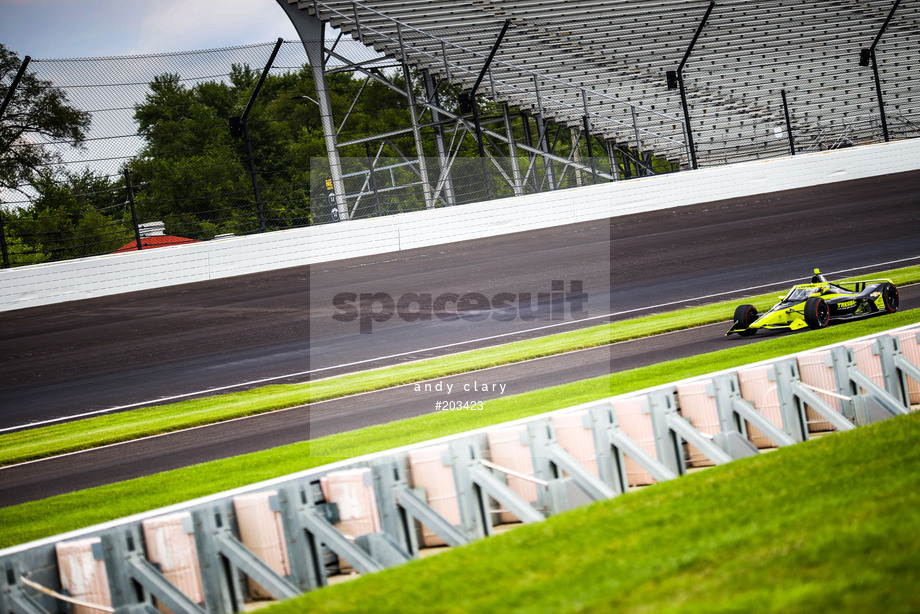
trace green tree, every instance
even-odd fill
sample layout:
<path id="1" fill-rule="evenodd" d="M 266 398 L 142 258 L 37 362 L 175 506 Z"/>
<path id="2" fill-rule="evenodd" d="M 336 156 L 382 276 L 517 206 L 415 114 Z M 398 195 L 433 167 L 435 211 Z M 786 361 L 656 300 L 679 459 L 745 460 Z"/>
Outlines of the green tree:
<path id="1" fill-rule="evenodd" d="M 137 188 L 138 213 L 144 220 L 163 219 L 169 233 L 203 239 L 225 232 L 244 233 L 258 231 L 257 205 L 250 170 L 250 156 L 243 135 L 231 134 L 230 120 L 241 115 L 259 80 L 259 72 L 245 65 L 233 65 L 227 80 L 198 82 L 190 86 L 173 73 L 155 77 L 144 100 L 135 107 L 135 117 L 146 145 L 131 165 Z M 287 228 L 311 223 L 311 198 L 320 203 L 315 210 L 328 214 L 325 181 L 329 175 L 322 165 L 328 156 L 318 107 L 311 99 L 316 96 L 311 67 L 305 66 L 300 69 L 267 76 L 248 116 L 247 125 L 266 229 Z M 340 143 L 359 140 L 370 135 L 388 133 L 381 164 L 391 164 L 415 158 L 415 142 L 410 130 L 397 130 L 411 125 L 407 100 L 385 84 L 344 72 L 331 72 L 326 77 Z M 403 166 L 392 171 L 402 185 L 415 184 L 413 188 L 382 193 L 379 200 L 364 197 L 357 215 L 364 216 L 419 209 L 425 205 L 415 171 Z M 339 147 L 345 173 L 365 171 L 368 152 L 361 142 Z M 475 164 L 476 180 L 460 183 L 459 190 L 472 192 L 467 200 L 476 199 L 481 191 L 481 165 Z M 460 157 L 478 156 L 475 140 L 467 136 L 461 141 Z M 459 89 L 442 87 L 442 103 L 455 108 Z M 434 132 L 423 128 L 425 155 L 435 157 Z M 348 180 L 350 193 L 362 187 L 363 175 Z M 420 76 L 413 76 L 417 99 L 424 100 Z M 388 75 L 397 88 L 406 87 L 402 74 Z M 372 156 L 376 155 L 380 141 L 373 143 Z M 433 167 L 430 180 L 436 180 L 438 169 Z"/>
<path id="2" fill-rule="evenodd" d="M 133 233 L 130 229 L 130 217 L 125 210 L 124 186 L 86 169 L 75 173 L 62 172 L 58 174 L 48 170 L 39 171 L 31 184 L 37 195 L 30 207 L 6 213 L 5 226 L 13 253 L 18 255 L 17 264 L 30 264 L 38 261 L 70 259 L 111 252 L 133 239 Z M 127 216 L 128 224 L 123 221 Z"/>
<path id="3" fill-rule="evenodd" d="M 0 121 L 0 187 L 20 191 L 33 180 L 40 169 L 59 160 L 59 155 L 43 143 L 48 140 L 66 141 L 75 146 L 82 145 L 90 122 L 90 114 L 70 105 L 66 93 L 48 81 L 39 79 L 34 73 L 27 70 L 23 76 Z M 21 60 L 4 45 L 0 43 L 0 100 L 4 99 L 21 65 Z"/>
<path id="4" fill-rule="evenodd" d="M 259 228 L 243 146 L 229 132 L 229 117 L 238 115 L 245 102 L 249 87 L 256 77 L 250 70 L 234 66 L 228 83 L 212 81 L 186 86 L 176 74 L 165 74 L 155 78 L 144 101 L 135 106 L 135 118 L 145 142 L 143 149 L 130 165 L 135 186 L 138 215 L 144 220 L 161 220 L 166 223 L 167 233 L 202 239 L 210 238 L 220 233 L 247 233 Z"/>

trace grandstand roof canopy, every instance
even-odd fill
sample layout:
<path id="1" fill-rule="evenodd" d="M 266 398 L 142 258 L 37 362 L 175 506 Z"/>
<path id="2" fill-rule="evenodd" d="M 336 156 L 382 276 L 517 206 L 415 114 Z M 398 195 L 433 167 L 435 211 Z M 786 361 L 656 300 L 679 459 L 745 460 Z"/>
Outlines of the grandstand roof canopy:
<path id="1" fill-rule="evenodd" d="M 630 143 L 661 157 L 686 162 L 687 152 L 683 111 L 678 90 L 666 88 L 666 72 L 677 69 L 707 9 L 708 0 L 362 0 L 278 0 L 294 5 L 391 58 L 405 58 L 408 64 L 468 89 L 473 85 L 506 19 L 511 23 L 478 94 L 574 127 L 581 127 L 587 114 L 592 132 L 619 143 Z M 828 0 L 816 3 L 791 0 L 718 0 L 683 70 L 691 128 L 702 163 L 717 164 L 788 151 L 782 93 L 786 93 L 791 121 L 800 150 L 814 150 L 878 140 L 880 114 L 872 68 L 860 65 L 860 50 L 871 46 L 893 6 L 892 0 Z M 876 49 L 886 109 L 894 137 L 920 123 L 915 82 L 920 65 L 920 5 L 906 2 L 897 9 Z"/>

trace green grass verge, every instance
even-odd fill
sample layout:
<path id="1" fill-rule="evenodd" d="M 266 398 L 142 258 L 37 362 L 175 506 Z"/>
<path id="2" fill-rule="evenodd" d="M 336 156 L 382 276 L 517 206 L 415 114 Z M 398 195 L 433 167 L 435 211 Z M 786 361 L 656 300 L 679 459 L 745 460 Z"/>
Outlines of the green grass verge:
<path id="1" fill-rule="evenodd" d="M 426 380 L 524 360 L 623 341 L 726 320 L 739 300 L 649 315 L 619 322 L 417 362 L 301 384 L 268 386 L 249 391 L 229 394 L 106 415 L 0 435 L 0 466 L 76 451 L 299 405 L 413 382 Z M 920 265 L 862 277 L 889 277 L 898 285 L 920 282 Z M 762 311 L 775 303 L 778 292 L 744 299 Z"/>
<path id="2" fill-rule="evenodd" d="M 136 479 L 0 509 L 0 548 L 37 539 L 288 474 L 339 460 L 410 444 L 562 408 L 681 379 L 818 347 L 920 321 L 920 310 L 913 310 L 821 330 L 770 338 L 756 344 L 739 346 L 724 350 L 490 401 L 479 411 L 437 412 L 419 417 L 366 428 L 264 451 L 216 461 Z"/>
<path id="3" fill-rule="evenodd" d="M 851 613 L 920 611 L 920 488 L 920 414 L 914 414 L 714 468 L 573 511 L 489 539 L 305 595 L 269 608 L 265 612 L 383 613 L 544 612 L 550 613 L 623 612 L 687 613 L 748 612 L 787 614 L 820 612 Z"/>

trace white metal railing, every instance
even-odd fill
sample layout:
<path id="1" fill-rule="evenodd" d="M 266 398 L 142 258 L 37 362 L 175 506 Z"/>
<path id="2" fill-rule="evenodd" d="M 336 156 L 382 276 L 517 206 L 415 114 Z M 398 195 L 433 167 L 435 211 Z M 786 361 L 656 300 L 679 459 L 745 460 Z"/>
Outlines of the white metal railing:
<path id="1" fill-rule="evenodd" d="M 283 599 L 323 586 L 346 566 L 366 574 L 416 558 L 425 548 L 440 544 L 457 545 L 491 535 L 498 524 L 535 522 L 586 503 L 683 475 L 690 468 L 721 464 L 779 446 L 789 446 L 819 434 L 816 429 L 842 431 L 903 414 L 920 405 L 920 324 L 793 355 L 685 380 L 485 428 L 339 462 L 230 491 L 0 551 L 0 610 L 17 614 L 66 611 L 70 602 L 119 611 L 150 609 L 155 598 L 175 611 L 220 613 L 240 610 L 256 591 L 242 588 L 238 574 L 246 575 L 273 598 Z M 255 546 L 246 536 L 247 521 L 239 507 L 243 501 L 262 507 L 256 523 L 276 527 Z M 165 561 L 179 561 L 201 577 L 197 589 L 169 579 L 173 569 Z M 75 552 L 83 587 L 94 586 L 94 591 L 76 592 L 67 571 Z M 171 524 L 173 532 L 150 534 L 151 528 Z M 283 565 L 270 553 L 283 547 Z M 231 571 L 211 562 L 224 559 Z"/>

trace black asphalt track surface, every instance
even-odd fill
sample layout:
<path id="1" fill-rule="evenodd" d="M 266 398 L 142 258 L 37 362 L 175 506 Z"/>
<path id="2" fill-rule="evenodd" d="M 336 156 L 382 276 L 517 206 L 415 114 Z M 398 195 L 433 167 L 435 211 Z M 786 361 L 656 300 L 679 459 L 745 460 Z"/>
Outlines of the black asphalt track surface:
<path id="1" fill-rule="evenodd" d="M 147 475 L 208 461 L 237 455 L 432 412 L 438 401 L 486 401 L 510 395 L 661 362 L 757 342 L 777 335 L 772 333 L 746 338 L 723 336 L 728 326 L 727 322 L 575 352 L 419 383 L 420 391 L 409 385 L 342 398 L 101 448 L 0 469 L 0 507 Z M 904 309 L 920 308 L 920 285 L 901 289 L 901 304 Z M 433 390 L 425 392 L 426 383 Z"/>
<path id="2" fill-rule="evenodd" d="M 333 324 L 331 296 L 340 291 L 385 292 L 395 298 L 407 292 L 477 292 L 490 297 L 499 292 L 548 291 L 551 280 L 582 280 L 590 296 L 586 313 L 594 319 L 568 323 L 559 330 L 616 319 L 697 303 L 782 289 L 806 277 L 815 266 L 829 273 L 877 265 L 879 269 L 916 263 L 920 252 L 920 173 L 901 174 L 682 208 L 507 236 L 136 293 L 0 313 L 0 429 L 256 380 L 297 381 L 370 368 L 540 334 L 526 331 L 549 322 L 440 322 L 406 322 L 397 317 L 375 325 L 373 335 L 359 335 L 356 322 Z M 355 428 L 433 411 L 438 396 L 398 389 L 281 412 L 211 430 L 162 437 L 0 471 L 0 504 L 4 505 Z M 504 385 L 506 395 L 678 357 L 727 347 L 720 327 L 716 327 L 523 365 L 456 377 L 454 393 L 464 384 Z M 463 342 L 499 334 L 507 336 L 475 343 Z M 479 390 L 471 400 L 491 398 Z"/>

